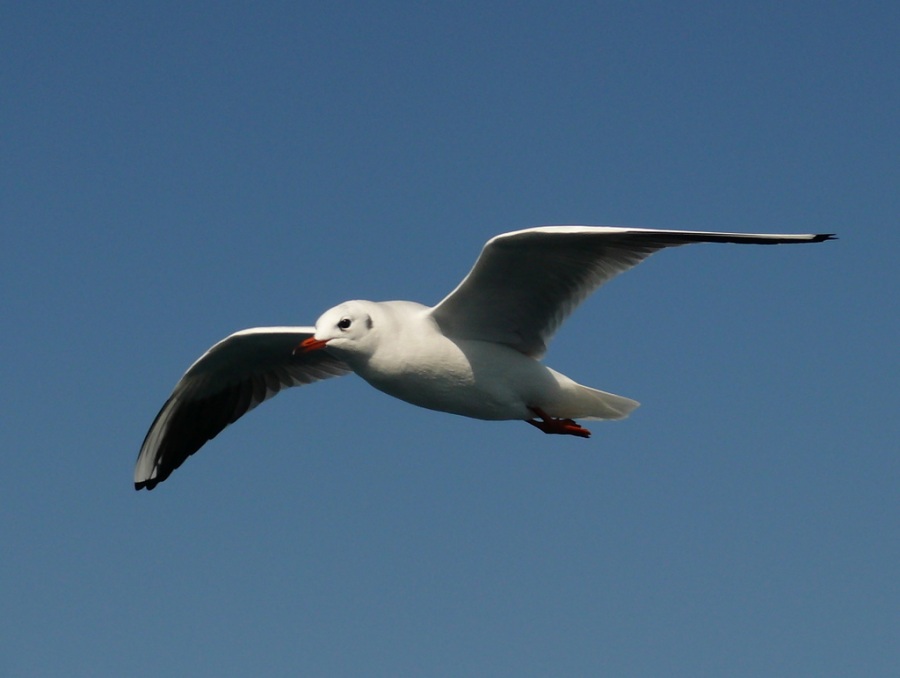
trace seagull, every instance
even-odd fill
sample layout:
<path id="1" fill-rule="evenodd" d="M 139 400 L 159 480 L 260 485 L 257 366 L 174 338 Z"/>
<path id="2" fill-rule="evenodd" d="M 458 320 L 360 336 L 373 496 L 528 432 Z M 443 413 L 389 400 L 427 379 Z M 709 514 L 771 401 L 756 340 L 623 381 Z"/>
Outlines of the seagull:
<path id="1" fill-rule="evenodd" d="M 592 434 L 574 420 L 612 420 L 625 418 L 640 404 L 634 400 L 584 386 L 540 362 L 553 335 L 574 309 L 602 284 L 664 248 L 693 243 L 782 244 L 821 242 L 835 238 L 835 234 L 752 234 L 590 226 L 546 226 L 499 234 L 488 241 L 468 275 L 437 305 L 430 307 L 410 301 L 347 301 L 324 312 L 312 327 L 261 327 L 238 331 L 210 347 L 183 375 L 151 425 L 139 452 L 134 473 L 134 489 L 153 489 L 225 427 L 284 389 L 354 372 L 375 388 L 413 405 L 483 420 L 523 420 L 545 433 L 588 437 Z"/>

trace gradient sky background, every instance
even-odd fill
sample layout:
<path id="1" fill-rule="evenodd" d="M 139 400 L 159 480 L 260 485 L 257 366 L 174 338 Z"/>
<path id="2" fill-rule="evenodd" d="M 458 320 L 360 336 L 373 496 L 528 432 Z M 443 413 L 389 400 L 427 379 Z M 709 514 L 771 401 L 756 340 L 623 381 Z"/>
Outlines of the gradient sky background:
<path id="1" fill-rule="evenodd" d="M 340 675 L 887 676 L 900 665 L 900 431 L 898 425 L 898 248 L 900 244 L 900 4 L 887 2 L 153 3 L 6 3 L 0 13 L 0 257 L 3 295 L 0 558 L 0 673 L 5 676 Z M 182 371 L 211 344 L 238 328 L 311 322 L 345 298 L 440 300 L 468 270 L 486 240 L 496 233 L 538 225 L 571 223 L 734 231 L 838 232 L 840 241 L 797 247 L 694 246 L 663 252 L 599 291 L 561 329 L 546 361 L 582 382 L 644 403 L 627 422 L 594 424 L 592 440 L 543 435 L 521 422 L 487 423 L 422 410 L 388 398 L 352 376 L 286 392 L 228 429 L 151 494 L 132 490 L 132 466 L 146 430 Z"/>

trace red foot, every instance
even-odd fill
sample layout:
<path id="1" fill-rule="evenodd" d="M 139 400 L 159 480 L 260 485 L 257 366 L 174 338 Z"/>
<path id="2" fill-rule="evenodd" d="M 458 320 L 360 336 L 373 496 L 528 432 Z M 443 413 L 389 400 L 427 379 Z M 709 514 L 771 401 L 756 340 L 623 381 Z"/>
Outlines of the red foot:
<path id="1" fill-rule="evenodd" d="M 525 420 L 530 424 L 538 428 L 546 434 L 559 434 L 572 435 L 587 438 L 591 437 L 591 432 L 581 426 L 571 419 L 563 419 L 551 417 L 544 412 L 540 408 L 532 407 L 530 409 L 541 418 L 541 420 L 533 419 Z"/>

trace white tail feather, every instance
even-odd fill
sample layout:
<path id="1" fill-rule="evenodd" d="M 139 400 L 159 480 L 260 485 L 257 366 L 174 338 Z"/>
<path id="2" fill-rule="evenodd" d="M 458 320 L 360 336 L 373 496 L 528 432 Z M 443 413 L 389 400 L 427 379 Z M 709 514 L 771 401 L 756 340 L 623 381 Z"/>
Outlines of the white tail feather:
<path id="1" fill-rule="evenodd" d="M 578 407 L 584 413 L 576 413 L 570 418 L 616 420 L 625 418 L 641 404 L 634 400 L 621 396 L 591 388 L 579 385 Z"/>

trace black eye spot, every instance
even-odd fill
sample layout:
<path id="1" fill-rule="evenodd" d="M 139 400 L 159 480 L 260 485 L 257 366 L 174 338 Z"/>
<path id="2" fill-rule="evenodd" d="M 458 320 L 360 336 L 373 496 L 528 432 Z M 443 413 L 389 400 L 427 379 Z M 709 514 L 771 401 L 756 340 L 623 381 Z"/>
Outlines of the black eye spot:
<path id="1" fill-rule="evenodd" d="M 346 330 L 350 328 L 352 321 L 348 318 L 343 318 L 338 322 L 337 327 L 342 330 Z"/>

